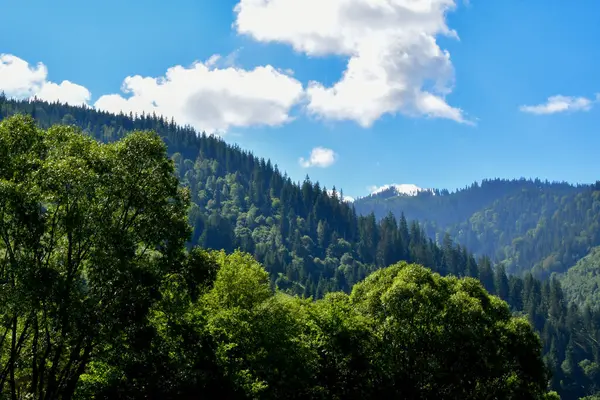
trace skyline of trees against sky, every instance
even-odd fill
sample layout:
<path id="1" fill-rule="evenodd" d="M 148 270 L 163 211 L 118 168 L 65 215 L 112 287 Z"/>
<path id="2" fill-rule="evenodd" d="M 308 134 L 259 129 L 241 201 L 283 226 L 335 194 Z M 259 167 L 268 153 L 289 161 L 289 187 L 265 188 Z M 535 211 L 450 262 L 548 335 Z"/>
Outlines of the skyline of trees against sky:
<path id="1" fill-rule="evenodd" d="M 123 6 L 110 2 L 51 8 L 42 0 L 31 0 L 28 4 L 39 12 L 31 14 L 26 3 L 12 2 L 4 11 L 15 16 L 0 27 L 1 34 L 12 39 L 4 44 L 0 58 L 0 88 L 12 97 L 85 104 L 98 110 L 155 113 L 212 133 L 215 129 L 256 154 L 273 161 L 299 181 L 308 171 L 313 179 L 343 188 L 348 196 L 357 197 L 368 193 L 367 188 L 394 183 L 415 183 L 423 187 L 455 189 L 486 178 L 536 177 L 584 183 L 594 183 L 598 162 L 593 149 L 598 145 L 595 131 L 599 115 L 596 61 L 600 53 L 592 39 L 600 33 L 597 18 L 599 6 L 594 0 L 582 0 L 574 6 L 555 0 L 547 7 L 540 1 L 477 2 L 448 1 L 384 2 L 327 0 L 327 8 L 314 1 L 278 0 L 261 4 L 248 0 L 228 0 L 216 3 L 188 1 L 165 9 L 134 0 Z M 53 39 L 44 44 L 33 39 L 35 32 L 16 22 L 27 17 L 35 21 L 35 27 Z M 156 45 L 154 49 L 138 48 L 151 37 Z M 111 48 L 120 64 L 99 54 L 110 54 Z M 106 32 L 104 20 L 113 20 L 113 29 Z M 84 24 L 88 14 L 99 17 Z M 519 59 L 519 63 L 506 66 L 511 59 Z M 93 47 L 81 38 L 93 40 Z"/>

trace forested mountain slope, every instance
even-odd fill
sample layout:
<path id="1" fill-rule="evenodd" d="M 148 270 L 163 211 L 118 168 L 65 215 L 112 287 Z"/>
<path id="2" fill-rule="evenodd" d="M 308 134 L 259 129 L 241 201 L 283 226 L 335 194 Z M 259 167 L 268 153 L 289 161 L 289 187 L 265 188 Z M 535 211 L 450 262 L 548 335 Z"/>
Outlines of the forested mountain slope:
<path id="1" fill-rule="evenodd" d="M 20 102 L 0 98 L 0 116 L 8 116 L 18 112 L 32 115 L 43 128 L 56 123 L 73 124 L 78 126 L 87 134 L 103 142 L 111 142 L 119 139 L 132 130 L 154 130 L 164 139 L 181 183 L 190 189 L 191 201 L 190 219 L 193 229 L 190 245 L 231 251 L 237 248 L 254 255 L 270 272 L 273 283 L 294 293 L 320 297 L 327 291 L 346 290 L 376 269 L 404 260 L 418 263 L 441 271 L 478 276 L 475 260 L 465 249 L 448 241 L 443 249 L 426 236 L 418 224 L 391 216 L 378 224 L 373 216 L 357 217 L 351 204 L 341 201 L 334 187 L 332 196 L 324 187 L 307 179 L 301 183 L 295 183 L 268 160 L 260 159 L 216 137 L 198 134 L 190 127 L 181 127 L 157 117 L 114 115 L 80 107 L 72 107 L 41 102 Z"/>
<path id="2" fill-rule="evenodd" d="M 551 388 L 559 390 L 564 399 L 575 399 L 582 395 L 594 393 L 600 382 L 600 329 L 600 312 L 580 309 L 567 303 L 557 280 L 538 281 L 528 274 L 523 278 L 507 275 L 503 267 L 494 268 L 488 258 L 477 259 L 463 246 L 455 245 L 449 236 L 437 243 L 427 236 L 421 226 L 399 214 L 397 218 L 388 213 L 379 223 L 373 215 L 357 216 L 352 204 L 340 201 L 338 195 L 329 195 L 326 189 L 307 180 L 297 185 L 270 163 L 214 137 L 199 135 L 190 127 L 181 127 L 156 117 L 112 115 L 85 108 L 38 102 L 17 102 L 0 97 L 0 118 L 20 113 L 34 116 L 42 128 L 57 123 L 76 124 L 87 134 L 102 142 L 114 142 L 134 130 L 155 130 L 169 147 L 169 154 L 182 185 L 188 187 L 191 203 L 189 218 L 192 228 L 189 247 L 196 244 L 206 248 L 232 250 L 238 248 L 251 254 L 264 265 L 269 274 L 271 285 L 289 293 L 322 298 L 326 292 L 341 290 L 349 293 L 354 285 L 376 270 L 403 260 L 421 264 L 442 275 L 470 276 L 478 278 L 489 292 L 506 300 L 514 313 L 525 315 L 542 338 L 544 359 L 552 372 Z M 569 193 L 577 190 L 566 186 L 565 191 Z"/>
<path id="3" fill-rule="evenodd" d="M 398 196 L 392 190 L 356 200 L 355 205 L 358 214 L 366 215 L 372 212 L 380 219 L 390 212 L 398 215 L 403 212 L 408 219 L 416 219 L 424 223 L 427 234 L 434 237 L 441 232 L 448 232 L 452 238 L 478 255 L 488 255 L 496 262 L 502 262 L 509 273 L 519 274 L 531 270 L 537 277 L 546 278 L 553 272 L 564 272 L 589 252 L 591 248 L 600 244 L 600 184 L 575 186 L 564 183 L 553 183 L 536 180 L 507 180 L 495 179 L 482 182 L 452 193 L 447 191 L 423 192 L 415 196 Z"/>
<path id="4" fill-rule="evenodd" d="M 559 276 L 561 283 L 568 298 L 580 305 L 590 307 L 596 309 L 600 308 L 600 247 L 595 247 L 587 256 L 578 261 L 576 265 L 571 268 L 565 273 Z"/>

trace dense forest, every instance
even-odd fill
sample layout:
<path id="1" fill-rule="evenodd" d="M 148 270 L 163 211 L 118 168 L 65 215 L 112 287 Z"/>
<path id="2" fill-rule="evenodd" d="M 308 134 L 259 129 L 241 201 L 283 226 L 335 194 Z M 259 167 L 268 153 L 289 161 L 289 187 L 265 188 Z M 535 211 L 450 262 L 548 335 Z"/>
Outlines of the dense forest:
<path id="1" fill-rule="evenodd" d="M 163 249 L 165 237 L 151 245 L 157 252 L 147 252 L 136 238 L 105 244 L 115 252 L 96 256 L 117 259 L 121 252 L 138 264 L 136 249 L 141 249 L 152 270 L 134 268 L 114 281 L 102 281 L 97 296 L 106 296 L 104 284 L 124 284 L 123 298 L 96 297 L 94 301 L 107 301 L 106 307 L 117 307 L 116 300 L 140 310 L 123 311 L 114 323 L 114 330 L 129 318 L 144 316 L 138 324 L 98 350 L 99 358 L 92 363 L 82 341 L 73 357 L 85 356 L 83 361 L 70 362 L 63 352 L 74 347 L 68 335 L 56 344 L 31 348 L 37 334 L 47 336 L 37 318 L 44 318 L 45 305 L 33 304 L 34 312 L 15 325 L 15 309 L 4 310 L 6 335 L 15 329 L 28 332 L 21 343 L 5 343 L 3 359 L 6 366 L 3 384 L 14 386 L 36 373 L 38 383 L 43 375 L 33 354 L 48 350 L 57 359 L 50 372 L 57 374 L 63 364 L 66 383 L 73 369 L 82 365 L 78 380 L 68 388 L 84 396 L 135 396 L 125 388 L 150 393 L 176 393 L 169 390 L 194 390 L 214 384 L 233 390 L 231 397 L 283 397 L 287 379 L 309 377 L 297 384 L 314 391 L 307 397 L 348 398 L 351 394 L 338 392 L 358 373 L 366 387 L 356 388 L 355 397 L 380 396 L 398 388 L 400 381 L 417 382 L 405 395 L 416 398 L 436 397 L 451 398 L 475 380 L 444 389 L 442 368 L 455 354 L 445 352 L 440 360 L 427 358 L 435 343 L 422 343 L 426 356 L 397 353 L 411 362 L 424 362 L 421 377 L 384 376 L 381 367 L 402 373 L 401 358 L 392 360 L 375 340 L 392 336 L 417 339 L 429 331 L 381 331 L 373 329 L 399 329 L 407 318 L 422 318 L 403 309 L 408 304 L 440 304 L 427 324 L 441 323 L 436 314 L 447 315 L 445 296 L 476 297 L 488 305 L 465 281 L 437 276 L 476 277 L 487 291 L 505 300 L 514 315 L 525 317 L 542 338 L 541 354 L 550 371 L 549 388 L 558 391 L 563 399 L 575 399 L 595 393 L 600 383 L 600 311 L 568 302 L 557 279 L 538 280 L 530 274 L 523 276 L 507 275 L 503 265 L 494 266 L 488 257 L 475 257 L 465 247 L 454 243 L 448 234 L 434 241 L 423 226 L 399 213 L 398 218 L 389 212 L 379 222 L 374 214 L 359 216 L 352 205 L 339 200 L 342 196 L 306 179 L 296 184 L 273 164 L 215 138 L 154 116 L 112 115 L 85 108 L 38 102 L 21 102 L 0 97 L 0 118 L 20 113 L 31 115 L 44 130 L 56 124 L 77 125 L 86 143 L 117 143 L 117 149 L 137 136 L 129 132 L 152 129 L 163 139 L 183 193 L 174 196 L 187 203 L 185 218 L 190 225 L 189 236 L 175 223 L 159 227 L 185 237 L 185 253 Z M 315 334 L 315 346 L 335 346 L 327 359 L 310 358 L 320 348 L 295 349 L 297 338 Z M 400 312 L 394 328 L 377 321 L 385 310 L 393 295 L 402 300 L 393 312 Z M 290 341 L 271 348 L 256 323 L 285 331 L 276 337 Z M 90 316 L 83 300 L 69 300 L 62 308 L 77 307 L 88 325 Z M 524 389 L 518 375 L 511 390 L 532 390 L 533 397 L 518 395 L 504 398 L 535 398 L 540 389 Z M 1 128 L 7 137 L 22 128 L 12 119 Z M 471 338 L 459 329 L 454 337 L 468 348 L 470 339 L 488 341 L 478 337 Z M 344 353 L 372 345 L 376 347 L 370 355 Z M 28 367 L 15 368 L 16 350 L 21 351 Z M 247 309 L 226 300 L 248 296 Z M 226 251 L 217 255 L 193 250 L 195 246 Z M 308 364 L 317 369 L 290 372 L 288 368 Z M 237 263 L 241 273 L 254 274 L 252 279 L 235 276 Z M 3 142 L 2 158 L 15 155 Z M 435 383 L 442 392 L 422 392 Z M 149 371 L 143 376 L 134 375 L 140 365 Z M 40 393 L 50 382 L 42 381 L 35 389 Z M 419 269 L 414 264 L 421 264 L 440 276 Z M 5 296 L 22 295 L 12 287 Z M 57 180 L 45 189 L 58 191 Z M 82 283 L 61 290 L 81 290 Z M 227 290 L 249 290 L 245 293 L 228 294 Z M 304 331 L 310 326 L 327 332 Z M 72 145 L 73 155 L 84 145 Z M 177 274 L 160 274 L 172 267 Z M 251 261 L 235 249 L 254 256 Z M 491 386 L 501 391 L 502 380 Z M 323 319 L 336 325 L 324 328 Z M 76 179 L 76 174 L 55 179 Z M 74 321 L 66 329 L 79 329 Z M 439 288 L 441 297 L 430 298 Z M 499 347 L 505 333 L 498 333 Z M 59 135 L 59 127 L 48 130 Z M 374 340 L 367 346 L 356 344 Z M 114 229 L 111 223 L 101 229 Z"/>
<path id="2" fill-rule="evenodd" d="M 548 377 L 540 351 L 541 343 L 526 319 L 513 317 L 506 302 L 489 295 L 475 278 L 442 277 L 419 265 L 403 262 L 378 271 L 353 287 L 350 295 L 338 291 L 314 301 L 272 290 L 268 273 L 249 253 L 185 249 L 192 232 L 188 223 L 190 189 L 180 186 L 162 140 L 155 133 L 138 131 L 105 145 L 69 126 L 54 126 L 45 131 L 37 128 L 33 118 L 18 116 L 0 122 L 0 297 L 0 394 L 9 399 L 131 398 L 334 399 L 361 398 L 483 398 L 532 399 L 557 398 L 556 394 L 547 392 Z"/>
<path id="3" fill-rule="evenodd" d="M 565 273 L 558 276 L 564 289 L 566 296 L 571 300 L 581 306 L 585 306 L 597 309 L 600 305 L 600 247 L 595 247 L 587 256 L 578 261 L 576 265 L 572 267 Z"/>
<path id="4" fill-rule="evenodd" d="M 407 218 L 421 221 L 428 236 L 433 237 L 447 231 L 454 240 L 468 248 L 476 254 L 490 256 L 494 262 L 503 264 L 509 273 L 519 274 L 530 271 L 537 277 L 544 279 L 554 272 L 561 273 L 571 267 L 594 247 L 600 245 L 600 182 L 593 185 L 571 185 L 566 183 L 524 179 L 514 180 L 493 179 L 474 184 L 461 190 L 451 193 L 446 190 L 419 193 L 415 196 L 398 195 L 393 188 L 383 192 L 356 200 L 355 205 L 358 214 L 366 215 L 373 213 L 380 219 L 392 212 L 398 215 L 403 212 Z"/>

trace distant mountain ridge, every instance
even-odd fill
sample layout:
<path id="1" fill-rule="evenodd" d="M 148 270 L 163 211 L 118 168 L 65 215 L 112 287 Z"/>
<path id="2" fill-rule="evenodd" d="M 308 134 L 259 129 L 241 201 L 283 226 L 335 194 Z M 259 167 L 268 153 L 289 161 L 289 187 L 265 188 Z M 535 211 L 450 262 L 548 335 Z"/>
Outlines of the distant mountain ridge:
<path id="1" fill-rule="evenodd" d="M 532 271 L 540 278 L 548 277 L 552 272 L 564 272 L 587 254 L 595 246 L 600 245 L 600 184 L 574 185 L 568 183 L 526 179 L 511 180 L 494 179 L 483 181 L 451 193 L 445 190 L 422 191 L 413 196 L 397 196 L 392 192 L 385 190 L 370 196 L 357 199 L 354 204 L 358 214 L 365 215 L 372 213 L 379 219 L 384 218 L 390 212 L 396 215 L 404 214 L 407 219 L 420 221 L 429 237 L 441 237 L 446 231 L 454 239 L 479 255 L 487 255 L 497 262 L 502 262 L 509 272 L 519 274 L 526 271 Z"/>
<path id="2" fill-rule="evenodd" d="M 400 196 L 415 196 L 420 193 L 427 192 L 433 193 L 433 189 L 422 188 L 414 184 L 389 184 L 378 187 L 372 187 L 370 196 L 382 195 L 390 197 L 395 195 Z"/>

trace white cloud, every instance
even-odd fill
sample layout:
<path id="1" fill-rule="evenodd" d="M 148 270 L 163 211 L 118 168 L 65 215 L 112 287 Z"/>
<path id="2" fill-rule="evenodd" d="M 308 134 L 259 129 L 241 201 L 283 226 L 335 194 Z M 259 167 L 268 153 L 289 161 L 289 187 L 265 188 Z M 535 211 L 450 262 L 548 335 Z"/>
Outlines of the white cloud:
<path id="1" fill-rule="evenodd" d="M 36 97 L 41 100 L 52 102 L 58 101 L 74 105 L 87 104 L 92 96 L 89 90 L 82 86 L 78 85 L 66 80 L 58 84 L 47 80 L 48 71 L 45 65 L 41 63 L 31 67 L 27 62 L 13 55 L 5 54 L 0 54 L 0 91 L 4 91 L 7 96 L 22 99 L 26 99 Z"/>
<path id="2" fill-rule="evenodd" d="M 289 44 L 297 51 L 316 56 L 333 54 L 350 58 L 341 81 L 328 88 L 317 82 L 311 82 L 307 88 L 308 110 L 314 115 L 336 120 L 353 120 L 367 128 L 383 115 L 400 112 L 406 115 L 445 118 L 461 122 L 467 122 L 461 109 L 450 106 L 444 98 L 452 91 L 454 72 L 449 53 L 441 49 L 436 41 L 436 35 L 458 36 L 446 24 L 446 13 L 457 6 L 453 0 L 240 0 L 235 9 L 237 16 L 235 25 L 239 33 L 248 35 L 261 42 L 277 42 Z"/>
<path id="3" fill-rule="evenodd" d="M 538 115 L 544 115 L 565 112 L 586 111 L 590 110 L 593 105 L 594 101 L 599 101 L 600 99 L 600 94 L 596 94 L 596 100 L 592 100 L 584 97 L 575 97 L 558 95 L 549 97 L 546 103 L 530 106 L 532 105 L 524 105 L 520 107 L 520 111 Z"/>
<path id="4" fill-rule="evenodd" d="M 300 165 L 304 168 L 314 167 L 318 167 L 325 168 L 330 166 L 334 164 L 337 159 L 337 154 L 332 150 L 327 148 L 321 147 L 317 147 L 312 149 L 309 159 L 306 159 L 302 157 L 299 160 Z"/>
<path id="5" fill-rule="evenodd" d="M 178 124 L 188 124 L 206 132 L 225 131 L 232 127 L 245 127 L 257 125 L 277 126 L 291 121 L 290 111 L 304 96 L 302 84 L 288 74 L 269 65 L 247 70 L 234 66 L 236 52 L 222 58 L 217 54 L 204 63 L 198 62 L 188 68 L 177 66 L 168 69 L 165 76 L 156 78 L 137 76 L 126 77 L 122 86 L 123 94 L 110 94 L 101 96 L 94 105 L 97 109 L 117 113 L 121 111 L 162 115 L 168 118 L 174 117 Z M 22 99 L 35 98 L 51 102 L 57 101 L 76 105 L 83 104 L 90 105 L 91 93 L 84 87 L 66 80 L 59 84 L 47 80 L 49 69 L 42 63 L 32 66 L 26 61 L 12 55 L 0 54 L 0 89 L 9 97 Z"/>
<path id="6" fill-rule="evenodd" d="M 84 87 L 65 80 L 60 85 L 52 82 L 47 82 L 44 84 L 36 95 L 37 98 L 49 102 L 60 102 L 75 105 L 80 105 L 84 104 L 87 105 L 91 98 L 91 94 L 89 90 Z"/>
<path id="7" fill-rule="evenodd" d="M 225 131 L 231 127 L 243 127 L 257 125 L 277 126 L 289 122 L 292 118 L 289 114 L 292 107 L 302 99 L 303 89 L 300 82 L 268 65 L 249 70 L 234 67 L 220 68 L 215 66 L 220 60 L 219 56 L 214 56 L 204 63 L 197 62 L 188 68 L 177 66 L 168 69 L 165 76 L 156 78 L 138 76 L 128 77 L 123 81 L 122 91 L 126 96 L 115 94 L 102 96 L 95 104 L 96 108 L 112 112 L 143 112 L 172 117 L 180 124 L 189 124 L 199 129 L 211 132 L 217 130 Z"/>

